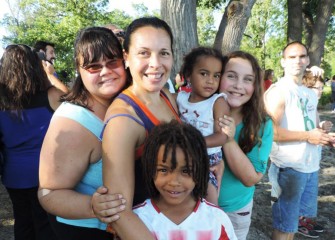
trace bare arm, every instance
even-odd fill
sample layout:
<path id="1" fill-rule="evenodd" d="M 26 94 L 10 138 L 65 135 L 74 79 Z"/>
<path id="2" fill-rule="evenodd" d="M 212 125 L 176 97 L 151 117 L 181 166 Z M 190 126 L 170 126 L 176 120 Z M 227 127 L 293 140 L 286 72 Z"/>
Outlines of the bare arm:
<path id="1" fill-rule="evenodd" d="M 68 87 L 59 79 L 55 76 L 54 77 L 55 70 L 53 66 L 50 62 L 42 60 L 44 61 L 42 61 L 44 69 L 52 86 L 53 86 L 65 93 L 68 93 L 69 91 Z"/>
<path id="2" fill-rule="evenodd" d="M 94 135 L 84 128 L 78 123 L 69 119 L 61 117 L 55 117 L 52 121 L 44 140 L 40 156 L 40 164 L 39 175 L 40 181 L 39 200 L 41 204 L 46 211 L 58 216 L 71 219 L 92 218 L 95 216 L 91 208 L 91 196 L 82 194 L 75 191 L 74 188 L 83 176 L 90 162 L 100 159 L 101 151 L 101 144 Z M 85 141 L 81 141 L 78 139 L 85 139 Z"/>
<path id="3" fill-rule="evenodd" d="M 245 186 L 249 187 L 254 185 L 260 181 L 263 176 L 263 174 L 259 172 L 256 172 L 256 171 L 253 165 L 250 160 L 244 153 L 241 149 L 238 144 L 235 140 L 230 140 L 232 141 L 228 141 L 223 147 L 223 150 L 225 154 L 226 160 L 231 170 L 234 174 Z"/>
<path id="4" fill-rule="evenodd" d="M 219 97 L 215 102 L 213 108 L 214 125 L 213 134 L 210 135 L 206 137 L 205 138 L 206 143 L 207 147 L 214 147 L 223 146 L 227 140 L 227 135 L 223 132 L 221 131 L 221 127 L 219 124 L 219 118 L 224 118 L 225 114 L 226 116 L 230 115 L 230 108 L 228 104 L 224 99 L 224 98 Z"/>
<path id="5" fill-rule="evenodd" d="M 49 103 L 51 107 L 54 111 L 59 107 L 61 103 L 60 101 L 60 97 L 65 94 L 65 93 L 58 89 L 54 87 L 52 87 L 48 89 L 48 97 Z"/>
<path id="6" fill-rule="evenodd" d="M 145 135 L 145 131 L 143 127 L 130 118 L 124 117 L 116 117 L 109 122 L 105 129 L 103 137 L 103 176 L 104 184 L 107 188 L 109 193 L 121 193 L 126 200 L 126 207 L 124 211 L 119 213 L 120 219 L 110 224 L 113 228 L 122 239 L 139 239 L 139 235 L 143 239 L 154 239 L 152 235 L 141 220 L 133 213 L 132 208 L 135 184 L 135 148 L 144 141 Z"/>
<path id="7" fill-rule="evenodd" d="M 280 123 L 283 117 L 285 109 L 285 102 L 284 95 L 278 88 L 274 87 L 270 89 L 265 93 L 265 103 L 267 111 L 272 117 L 274 124 L 274 141 L 281 142 L 303 141 L 307 141 L 312 144 L 319 144 L 323 145 L 327 144 L 329 139 L 323 130 L 316 128 L 310 131 L 293 131 L 280 127 Z"/>
<path id="8" fill-rule="evenodd" d="M 226 133 L 228 137 L 227 143 L 223 147 L 225 158 L 231 170 L 238 179 L 246 186 L 252 186 L 259 182 L 263 176 L 262 172 L 257 172 L 252 162 L 248 157 L 241 149 L 238 144 L 234 139 L 236 127 L 235 126 L 235 120 L 231 117 L 225 117 L 224 119 L 220 118 L 220 126 L 222 127 L 222 131 Z M 267 141 L 262 141 L 262 145 L 258 150 L 259 152 L 257 161 L 265 161 L 259 158 L 261 157 L 267 159 L 271 149 L 272 145 L 272 139 L 273 135 L 272 131 L 267 131 L 263 137 L 265 137 Z"/>

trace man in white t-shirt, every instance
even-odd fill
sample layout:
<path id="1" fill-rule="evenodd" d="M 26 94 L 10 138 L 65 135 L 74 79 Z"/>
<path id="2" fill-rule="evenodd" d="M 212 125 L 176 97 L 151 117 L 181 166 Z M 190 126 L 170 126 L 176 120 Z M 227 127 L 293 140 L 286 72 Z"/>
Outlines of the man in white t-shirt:
<path id="1" fill-rule="evenodd" d="M 284 77 L 280 79 L 277 83 L 273 84 L 265 94 L 265 101 L 268 112 L 272 117 L 274 122 L 274 141 L 270 157 L 272 163 L 270 168 L 275 168 L 276 173 L 273 188 L 277 185 L 280 189 L 278 198 L 274 203 L 272 207 L 273 225 L 274 230 L 272 236 L 272 240 L 290 239 L 294 239 L 294 234 L 298 229 L 298 222 L 299 216 L 315 217 L 317 210 L 318 178 L 319 163 L 318 150 L 317 146 L 329 144 L 330 138 L 324 130 L 317 128 L 316 124 L 317 114 L 317 104 L 318 100 L 316 94 L 302 84 L 302 78 L 306 69 L 310 62 L 309 59 L 307 49 L 301 42 L 291 42 L 284 48 L 281 63 L 284 70 Z"/>

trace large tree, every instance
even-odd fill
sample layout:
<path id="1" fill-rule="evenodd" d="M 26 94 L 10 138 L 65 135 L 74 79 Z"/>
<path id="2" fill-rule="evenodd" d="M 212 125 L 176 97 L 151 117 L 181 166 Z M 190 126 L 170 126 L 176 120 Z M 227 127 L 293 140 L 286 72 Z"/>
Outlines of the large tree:
<path id="1" fill-rule="evenodd" d="M 324 54 L 324 49 L 326 37 L 327 32 L 330 18 L 332 15 L 332 11 L 334 4 L 334 0 L 320 0 L 318 6 L 316 14 L 316 17 L 313 26 L 313 32 L 310 45 L 309 46 L 309 51 L 310 61 L 311 65 L 315 65 L 320 66 L 323 54 Z"/>
<path id="2" fill-rule="evenodd" d="M 171 74 L 171 78 L 174 79 L 176 75 L 180 70 L 181 65 L 183 60 L 183 56 L 190 51 L 194 47 L 198 46 L 197 21 L 196 16 L 196 0 L 161 0 L 161 16 L 170 26 L 173 32 L 175 42 L 174 47 L 174 58 L 175 60 L 173 69 Z"/>
<path id="3" fill-rule="evenodd" d="M 223 15 L 215 41 L 214 47 L 221 50 L 225 54 L 232 51 L 239 49 L 245 28 L 246 28 L 251 12 L 253 6 L 256 0 L 242 0 L 238 1 L 230 1 Z"/>
<path id="4" fill-rule="evenodd" d="M 324 51 L 324 47 L 330 19 L 332 15 L 333 8 L 335 0 L 287 0 L 288 14 L 288 30 L 287 34 L 288 38 L 288 42 L 297 41 L 302 41 L 303 31 L 303 23 L 304 23 L 306 35 L 305 42 L 309 50 L 310 61 L 310 65 L 315 65 L 320 66 L 322 58 Z"/>

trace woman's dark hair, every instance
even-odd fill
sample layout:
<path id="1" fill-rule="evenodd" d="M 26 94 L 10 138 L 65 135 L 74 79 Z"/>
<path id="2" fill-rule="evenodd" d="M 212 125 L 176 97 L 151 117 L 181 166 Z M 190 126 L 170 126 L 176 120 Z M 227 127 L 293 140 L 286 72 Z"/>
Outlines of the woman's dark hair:
<path id="1" fill-rule="evenodd" d="M 209 161 L 207 151 L 206 144 L 202 135 L 196 128 L 191 125 L 173 120 L 169 123 L 164 123 L 153 128 L 146 141 L 143 154 L 141 159 L 143 168 L 143 176 L 151 198 L 156 198 L 160 195 L 154 184 L 154 182 L 157 172 L 157 159 L 159 150 L 161 146 L 165 146 L 163 157 L 163 162 L 167 162 L 168 154 L 171 154 L 171 165 L 173 170 L 177 167 L 176 148 L 178 147 L 183 151 L 185 156 L 186 166 L 189 170 L 195 184 L 193 191 L 193 196 L 196 200 L 206 197 L 209 178 Z"/>
<path id="2" fill-rule="evenodd" d="M 125 34 L 123 45 L 125 52 L 129 53 L 129 47 L 131 43 L 131 36 L 134 32 L 140 28 L 149 26 L 160 29 L 164 29 L 168 34 L 170 38 L 171 42 L 171 49 L 173 52 L 173 35 L 172 31 L 170 27 L 165 21 L 160 19 L 156 17 L 144 17 L 136 19 L 135 19 L 128 27 Z"/>
<path id="3" fill-rule="evenodd" d="M 119 59 L 123 58 L 123 53 L 121 45 L 117 38 L 110 29 L 102 27 L 91 27 L 80 30 L 77 35 L 74 46 L 74 52 L 75 66 L 79 74 L 79 68 L 87 65 L 93 62 L 98 62 L 101 58 L 106 59 L 113 59 L 117 58 Z M 88 99 L 90 94 L 84 85 L 80 73 L 76 78 L 71 92 L 63 97 L 61 100 L 71 102 L 86 108 L 89 108 L 88 103 Z M 127 81 L 126 85 L 122 90 L 129 86 L 131 82 L 131 77 L 129 72 L 127 72 Z"/>
<path id="4" fill-rule="evenodd" d="M 244 126 L 239 137 L 238 143 L 244 153 L 247 153 L 251 151 L 253 147 L 257 144 L 261 145 L 261 138 L 263 134 L 265 122 L 270 118 L 265 109 L 265 106 L 263 98 L 264 90 L 263 85 L 262 70 L 259 65 L 257 59 L 249 53 L 241 51 L 235 51 L 224 57 L 223 66 L 224 71 L 225 68 L 230 59 L 235 58 L 241 58 L 247 60 L 251 64 L 253 72 L 255 77 L 254 86 L 254 91 L 249 101 L 245 103 L 242 107 L 243 122 Z"/>
<path id="5" fill-rule="evenodd" d="M 195 65 L 200 57 L 213 57 L 217 59 L 222 63 L 223 59 L 221 52 L 213 48 L 205 47 L 196 47 L 191 50 L 188 54 L 184 56 L 183 60 L 183 64 L 180 71 L 181 75 L 185 79 L 187 79 L 192 73 Z M 222 75 L 222 71 L 221 69 L 221 73 Z"/>
<path id="6" fill-rule="evenodd" d="M 49 81 L 41 61 L 38 56 L 29 46 L 21 44 L 15 44 L 7 46 L 0 61 L 0 110 L 22 110 L 24 105 L 29 104 L 29 103 L 34 95 L 41 91 L 46 91 L 50 85 Z"/>

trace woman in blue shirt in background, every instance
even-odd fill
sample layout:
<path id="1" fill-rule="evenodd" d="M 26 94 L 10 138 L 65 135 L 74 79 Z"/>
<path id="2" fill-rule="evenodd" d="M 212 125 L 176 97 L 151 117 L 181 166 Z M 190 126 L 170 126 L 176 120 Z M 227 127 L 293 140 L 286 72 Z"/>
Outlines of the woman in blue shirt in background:
<path id="1" fill-rule="evenodd" d="M 50 120 L 55 110 L 59 105 L 59 99 L 64 93 L 54 87 L 52 87 L 43 66 L 41 61 L 36 53 L 32 51 L 30 47 L 20 44 L 6 46 L 7 47 L 1 59 L 0 74 L 0 143 L 4 159 L 4 163 L 2 177 L 2 181 L 8 192 L 12 202 L 15 222 L 14 225 L 14 234 L 16 240 L 55 239 L 49 223 L 47 215 L 41 206 L 38 200 L 37 195 L 39 180 L 38 176 L 39 166 L 39 156 L 43 140 L 49 125 Z"/>

